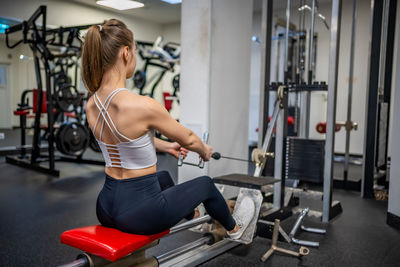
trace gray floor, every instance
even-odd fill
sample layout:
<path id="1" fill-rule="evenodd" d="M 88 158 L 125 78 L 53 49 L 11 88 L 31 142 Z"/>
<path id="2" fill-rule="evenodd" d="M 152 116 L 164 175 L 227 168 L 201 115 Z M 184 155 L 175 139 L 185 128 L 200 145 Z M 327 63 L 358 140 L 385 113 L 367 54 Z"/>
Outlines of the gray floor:
<path id="1" fill-rule="evenodd" d="M 68 163 L 57 163 L 57 167 L 61 170 L 61 177 L 57 179 L 29 170 L 6 164 L 4 158 L 0 158 L 0 250 L 0 266 L 55 266 L 73 260 L 79 251 L 61 244 L 59 238 L 62 232 L 69 229 L 98 223 L 95 214 L 95 201 L 104 179 L 103 167 Z M 259 259 L 266 252 L 271 242 L 267 239 L 257 237 L 251 245 L 238 247 L 202 265 L 205 266 L 400 266 L 400 232 L 386 225 L 386 203 L 359 197 L 359 193 L 352 191 L 335 190 L 334 198 L 341 201 L 344 212 L 327 226 L 309 218 L 305 224 L 326 228 L 328 232 L 326 236 L 311 235 L 303 233 L 298 237 L 322 242 L 320 249 L 311 249 L 311 253 L 301 260 L 283 255 L 277 254 L 265 263 L 260 263 Z M 162 239 L 159 245 L 148 252 L 155 255 L 197 239 L 199 235 L 188 231 Z M 175 176 L 177 168 L 175 160 L 171 157 L 159 154 L 159 169 L 168 169 Z M 290 218 L 281 223 L 284 229 L 289 230 L 296 218 Z M 295 250 L 299 247 L 279 242 L 281 246 Z M 89 152 L 86 157 L 99 157 L 95 153 Z"/>

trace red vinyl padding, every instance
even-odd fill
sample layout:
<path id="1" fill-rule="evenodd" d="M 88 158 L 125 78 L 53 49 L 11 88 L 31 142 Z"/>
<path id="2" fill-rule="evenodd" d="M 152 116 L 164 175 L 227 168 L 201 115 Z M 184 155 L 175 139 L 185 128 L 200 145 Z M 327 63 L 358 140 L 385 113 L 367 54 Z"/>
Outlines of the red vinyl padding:
<path id="1" fill-rule="evenodd" d="M 150 243 L 169 233 L 169 230 L 153 235 L 138 235 L 125 233 L 113 228 L 109 228 L 98 225 L 90 226 L 68 230 L 61 235 L 61 242 L 68 245 L 89 253 L 106 259 L 111 261 L 115 261 Z"/>
<path id="2" fill-rule="evenodd" d="M 14 115 L 19 116 L 26 115 L 30 113 L 30 111 L 28 110 L 15 110 L 14 113 Z"/>
<path id="3" fill-rule="evenodd" d="M 163 92 L 164 99 L 164 103 L 165 107 L 166 108 L 168 112 L 172 109 L 172 102 L 173 102 L 171 98 L 170 99 L 171 95 L 169 92 Z"/>

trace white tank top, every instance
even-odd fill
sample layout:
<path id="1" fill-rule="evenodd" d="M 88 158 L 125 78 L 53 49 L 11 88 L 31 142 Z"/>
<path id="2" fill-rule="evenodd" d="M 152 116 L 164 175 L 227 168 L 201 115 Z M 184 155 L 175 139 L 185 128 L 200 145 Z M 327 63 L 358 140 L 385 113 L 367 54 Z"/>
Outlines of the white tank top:
<path id="1" fill-rule="evenodd" d="M 116 167 L 128 169 L 143 169 L 154 165 L 157 161 L 154 139 L 154 130 L 149 131 L 141 137 L 134 139 L 130 139 L 119 132 L 116 127 L 107 110 L 113 97 L 119 92 L 128 89 L 120 88 L 111 93 L 106 99 L 103 105 L 96 92 L 94 95 L 94 101 L 99 111 L 95 124 L 92 130 L 94 134 L 101 115 L 103 118 L 99 135 L 99 138 L 95 137 L 102 152 L 106 167 Z M 118 140 L 118 144 L 109 144 L 102 142 L 102 134 L 104 126 L 104 123 L 106 123 L 114 137 Z M 128 141 L 120 140 L 123 139 Z"/>

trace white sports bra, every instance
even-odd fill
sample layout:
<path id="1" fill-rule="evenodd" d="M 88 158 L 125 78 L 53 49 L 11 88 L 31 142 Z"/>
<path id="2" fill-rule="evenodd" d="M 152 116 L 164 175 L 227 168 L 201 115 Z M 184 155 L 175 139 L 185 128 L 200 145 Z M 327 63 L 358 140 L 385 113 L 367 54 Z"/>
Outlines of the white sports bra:
<path id="1" fill-rule="evenodd" d="M 106 99 L 103 105 L 96 92 L 93 99 L 99 111 L 95 124 L 92 130 L 94 134 L 99 121 L 100 116 L 102 116 L 103 120 L 100 131 L 99 138 L 95 137 L 102 152 L 105 162 L 105 167 L 116 167 L 128 169 L 143 169 L 154 165 L 157 161 L 154 139 L 154 131 L 150 130 L 142 136 L 136 139 L 131 139 L 125 136 L 118 131 L 107 110 L 113 97 L 119 92 L 128 89 L 120 88 L 111 93 Z M 104 126 L 105 122 L 112 133 L 119 143 L 115 144 L 109 144 L 102 142 L 102 134 Z M 122 141 L 121 137 L 128 141 Z"/>

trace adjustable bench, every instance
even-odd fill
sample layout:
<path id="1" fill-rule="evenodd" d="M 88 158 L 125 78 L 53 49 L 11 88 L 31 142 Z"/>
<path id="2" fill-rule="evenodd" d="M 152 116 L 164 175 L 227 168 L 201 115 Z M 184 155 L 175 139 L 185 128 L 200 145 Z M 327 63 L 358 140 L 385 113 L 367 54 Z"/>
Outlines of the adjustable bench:
<path id="1" fill-rule="evenodd" d="M 109 228 L 99 225 L 95 225 L 69 230 L 65 232 L 61 235 L 61 242 L 65 244 L 81 250 L 86 253 L 80 254 L 75 262 L 62 266 L 101 266 L 105 265 L 110 266 L 128 266 L 137 264 L 141 264 L 147 266 L 158 266 L 158 261 L 153 257 L 145 258 L 145 250 L 158 244 L 160 238 L 168 234 L 170 230 L 165 231 L 161 233 L 153 235 L 138 235 L 125 233 L 113 228 Z"/>

